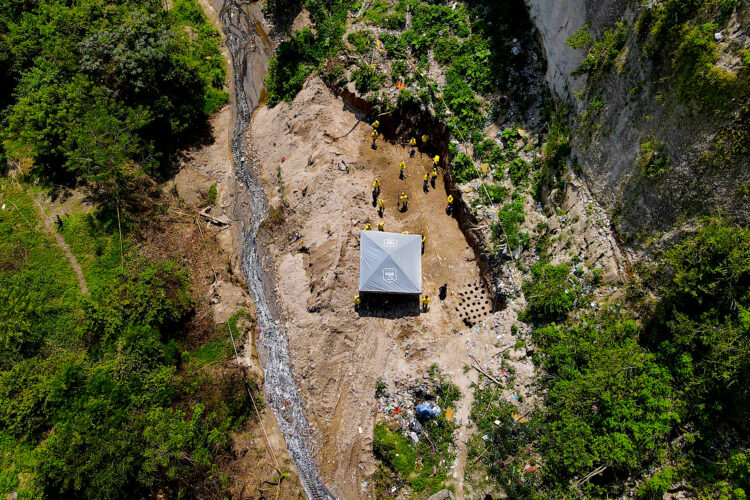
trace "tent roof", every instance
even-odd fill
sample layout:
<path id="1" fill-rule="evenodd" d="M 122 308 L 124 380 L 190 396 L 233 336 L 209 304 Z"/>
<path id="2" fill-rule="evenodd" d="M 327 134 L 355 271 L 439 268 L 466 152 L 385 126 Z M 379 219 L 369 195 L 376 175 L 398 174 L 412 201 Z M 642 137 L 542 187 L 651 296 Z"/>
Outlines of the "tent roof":
<path id="1" fill-rule="evenodd" d="M 364 292 L 375 292 L 413 294 L 420 294 L 422 290 L 421 261 L 421 235 L 393 233 L 378 231 L 361 231 L 360 238 L 360 268 L 359 291 Z"/>

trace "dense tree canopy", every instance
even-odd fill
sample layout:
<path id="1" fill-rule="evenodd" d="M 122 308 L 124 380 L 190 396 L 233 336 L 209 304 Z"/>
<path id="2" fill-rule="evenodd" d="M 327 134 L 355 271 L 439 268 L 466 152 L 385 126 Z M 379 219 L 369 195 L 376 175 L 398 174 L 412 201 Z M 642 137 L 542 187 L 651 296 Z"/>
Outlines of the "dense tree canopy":
<path id="1" fill-rule="evenodd" d="M 165 11 L 161 3 L 149 0 L 109 3 L 99 0 L 72 2 L 39 0 L 26 2 L 4 1 L 0 9 L 0 63 L 6 76 L 3 82 L 3 146 L 10 158 L 32 161 L 36 172 L 43 177 L 69 184 L 78 181 L 100 182 L 122 174 L 119 170 L 135 164 L 151 173 L 168 166 L 174 150 L 203 129 L 207 115 L 227 101 L 223 90 L 225 67 L 219 51 L 218 32 L 208 24 L 199 6 L 192 0 L 178 0 L 170 11 Z"/>

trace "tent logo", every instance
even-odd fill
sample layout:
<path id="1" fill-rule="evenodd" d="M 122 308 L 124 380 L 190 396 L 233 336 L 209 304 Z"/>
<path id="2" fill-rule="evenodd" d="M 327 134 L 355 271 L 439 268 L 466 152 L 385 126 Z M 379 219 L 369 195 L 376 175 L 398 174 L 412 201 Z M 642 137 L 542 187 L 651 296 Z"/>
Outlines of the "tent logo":
<path id="1" fill-rule="evenodd" d="M 396 239 L 388 238 L 383 240 L 383 246 L 386 247 L 394 248 L 398 246 L 398 243 Z"/>
<path id="2" fill-rule="evenodd" d="M 394 268 L 384 268 L 383 271 L 383 280 L 387 282 L 395 282 L 397 279 L 397 270 Z"/>

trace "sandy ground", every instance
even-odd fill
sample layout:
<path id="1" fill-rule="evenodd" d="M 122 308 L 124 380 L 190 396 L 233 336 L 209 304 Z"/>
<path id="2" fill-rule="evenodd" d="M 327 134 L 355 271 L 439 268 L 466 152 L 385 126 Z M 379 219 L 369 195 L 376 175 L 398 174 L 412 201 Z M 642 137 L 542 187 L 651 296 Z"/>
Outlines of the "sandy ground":
<path id="1" fill-rule="evenodd" d="M 516 339 L 497 337 L 508 332 L 519 307 L 513 304 L 503 312 L 482 315 L 481 289 L 474 255 L 454 219 L 446 214 L 446 194 L 441 180 L 425 194 L 422 189 L 422 175 L 432 167 L 431 157 L 418 153 L 411 159 L 407 148 L 377 140 L 377 149 L 371 149 L 371 126 L 341 103 L 316 77 L 310 80 L 291 106 L 285 103 L 257 109 L 251 127 L 251 136 L 271 204 L 272 215 L 266 227 L 277 272 L 278 294 L 289 329 L 289 341 L 298 387 L 306 403 L 308 419 L 317 438 L 316 459 L 327 485 L 342 499 L 366 498 L 372 495 L 370 476 L 375 470 L 372 443 L 373 424 L 378 417 L 374 391 L 378 377 L 390 382 L 399 377 L 422 376 L 434 362 L 460 387 L 464 395 L 455 418 L 460 419 L 458 459 L 454 469 L 460 497 L 462 492 L 464 449 L 471 398 L 469 385 L 476 377 L 475 369 L 464 374 L 463 365 L 474 363 L 467 353 L 473 353 L 481 363 L 494 364 L 490 356 Z M 427 240 L 423 260 L 423 292 L 432 298 L 429 312 L 419 313 L 414 306 L 392 305 L 353 310 L 353 298 L 357 293 L 359 270 L 359 234 L 364 224 L 383 221 L 386 231 L 426 234 Z M 462 293 L 476 293 L 480 323 L 470 330 L 464 325 L 458 313 Z M 371 186 L 374 178 L 380 179 L 386 209 L 381 219 L 372 203 Z M 407 212 L 396 210 L 397 198 L 403 190 L 410 198 Z M 407 161 L 407 178 L 399 179 L 398 162 Z M 448 282 L 448 298 L 438 300 L 438 287 Z M 530 364 L 519 369 L 520 376 L 531 377 Z"/>

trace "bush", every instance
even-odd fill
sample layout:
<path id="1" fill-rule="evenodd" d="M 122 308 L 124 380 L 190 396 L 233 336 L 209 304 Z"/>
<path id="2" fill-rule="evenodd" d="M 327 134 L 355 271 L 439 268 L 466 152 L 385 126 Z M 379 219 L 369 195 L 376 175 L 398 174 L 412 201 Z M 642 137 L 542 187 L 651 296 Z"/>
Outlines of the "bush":
<path id="1" fill-rule="evenodd" d="M 385 424 L 377 424 L 374 430 L 373 451 L 376 457 L 382 461 L 390 468 L 396 472 L 403 478 L 408 478 L 416 466 L 416 454 L 411 441 L 407 438 L 400 434 L 390 431 Z"/>
<path id="2" fill-rule="evenodd" d="M 487 205 L 494 204 L 498 204 L 504 201 L 509 195 L 509 190 L 507 187 L 499 185 L 489 185 L 482 182 L 477 191 L 482 202 Z"/>
<path id="3" fill-rule="evenodd" d="M 351 32 L 347 35 L 347 39 L 356 49 L 362 55 L 368 54 L 373 48 L 374 42 L 374 37 L 371 31 L 361 30 L 355 32 Z"/>
<path id="4" fill-rule="evenodd" d="M 525 219 L 523 198 L 517 194 L 513 196 L 513 200 L 502 207 L 497 213 L 498 222 L 492 225 L 492 239 L 495 244 L 505 243 L 511 252 L 520 248 L 522 243 L 520 232 L 520 225 Z"/>
<path id="5" fill-rule="evenodd" d="M 750 324 L 750 230 L 718 219 L 704 220 L 704 226 L 695 235 L 666 252 L 662 272 L 668 277 L 666 283 L 662 284 L 663 298 L 646 339 L 664 358 L 680 386 L 691 388 L 687 396 L 691 402 L 689 416 L 701 424 L 708 434 L 715 430 L 721 421 L 747 431 L 750 420 L 750 345 L 746 341 Z"/>
<path id="6" fill-rule="evenodd" d="M 478 173 L 474 164 L 470 157 L 464 153 L 460 153 L 454 158 L 453 167 L 453 172 L 456 178 L 456 181 L 461 184 L 468 182 L 478 177 Z"/>
<path id="7" fill-rule="evenodd" d="M 626 42 L 629 31 L 628 27 L 622 22 L 618 22 L 615 27 L 604 32 L 599 40 L 595 41 L 591 46 L 587 54 L 579 66 L 572 73 L 573 76 L 580 76 L 585 74 L 591 76 L 601 75 L 610 68 L 619 55 Z M 574 43 L 580 42 L 582 37 L 580 35 L 574 39 Z"/>
<path id="8" fill-rule="evenodd" d="M 521 158 L 517 158 L 508 164 L 508 170 L 510 178 L 514 185 L 519 186 L 523 185 L 528 179 L 530 171 L 530 164 Z"/>
<path id="9" fill-rule="evenodd" d="M 617 316 L 603 314 L 596 317 L 585 317 L 573 324 L 547 326 L 534 331 L 534 341 L 544 355 L 541 359 L 542 367 L 549 376 L 548 392 L 544 399 L 547 410 L 540 444 L 548 476 L 555 483 L 565 485 L 570 477 L 584 475 L 600 465 L 605 465 L 616 475 L 637 473 L 661 455 L 673 425 L 677 424 L 668 371 L 656 361 L 656 357 L 644 351 L 637 343 L 639 328 L 634 322 Z M 595 480 L 587 484 L 590 496 L 602 496 L 607 491 L 607 487 L 596 487 Z M 565 269 L 558 266 L 558 282 L 562 282 Z"/>
<path id="10" fill-rule="evenodd" d="M 579 284 L 571 279 L 569 266 L 566 264 L 552 265 L 541 261 L 534 264 L 531 268 L 531 279 L 523 282 L 523 289 L 527 302 L 527 307 L 524 313 L 524 320 L 539 323 L 548 323 L 559 320 L 574 308 L 580 295 Z"/>
<path id="11" fill-rule="evenodd" d="M 574 32 L 567 38 L 566 43 L 571 47 L 576 49 L 587 48 L 593 43 L 594 39 L 589 30 L 589 26 L 590 25 L 586 24 Z"/>
<path id="12" fill-rule="evenodd" d="M 655 499 L 664 497 L 663 496 L 677 479 L 676 470 L 672 467 L 666 467 L 647 479 L 642 483 L 638 490 L 638 496 L 641 498 Z"/>
<path id="13" fill-rule="evenodd" d="M 380 85 L 384 83 L 385 77 L 372 68 L 364 66 L 352 71 L 352 76 L 354 80 L 356 90 L 362 94 L 365 94 L 371 91 L 377 91 L 380 87 Z"/>
<path id="14" fill-rule="evenodd" d="M 205 204 L 207 206 L 212 206 L 215 204 L 217 197 L 217 189 L 215 184 L 211 184 L 206 195 L 206 199 Z"/>

